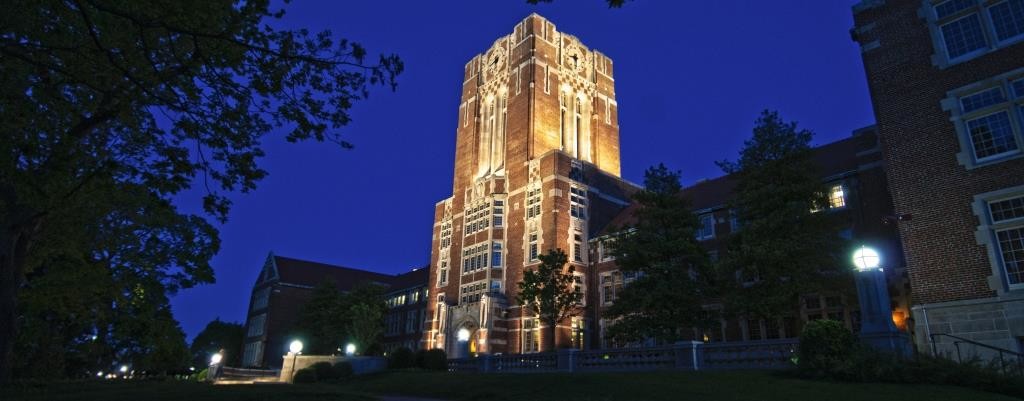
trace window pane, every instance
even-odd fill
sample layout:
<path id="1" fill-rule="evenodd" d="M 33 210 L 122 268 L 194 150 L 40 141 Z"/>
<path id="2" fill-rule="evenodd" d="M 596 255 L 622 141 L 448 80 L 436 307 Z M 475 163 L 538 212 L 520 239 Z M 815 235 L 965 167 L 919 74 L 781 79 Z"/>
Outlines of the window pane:
<path id="1" fill-rule="evenodd" d="M 986 43 L 978 14 L 972 14 L 941 26 L 942 33 L 946 47 L 948 57 L 952 59 L 985 47 Z"/>
<path id="2" fill-rule="evenodd" d="M 1000 251 L 1003 259 L 1003 264 L 1007 274 L 1010 284 L 1019 284 L 1024 283 L 1024 226 L 1012 229 L 999 231 L 997 233 Z"/>
<path id="3" fill-rule="evenodd" d="M 976 158 L 980 159 L 1017 150 L 1018 146 L 1014 138 L 1008 115 L 1005 111 L 978 118 L 967 122 L 968 129 L 974 149 Z"/>
<path id="4" fill-rule="evenodd" d="M 976 4 L 976 0 L 951 0 L 936 5 L 935 8 L 936 14 L 939 19 L 949 16 L 957 12 L 971 7 Z"/>
<path id="5" fill-rule="evenodd" d="M 992 220 L 994 222 L 999 222 L 1019 218 L 1024 218 L 1024 197 L 1019 197 L 1006 200 L 989 203 Z"/>
<path id="6" fill-rule="evenodd" d="M 1017 97 L 1024 97 L 1024 79 L 1020 79 L 1012 83 L 1012 85 L 1014 92 Z"/>
<path id="7" fill-rule="evenodd" d="M 845 193 L 842 185 L 836 185 L 831 188 L 829 198 L 830 208 L 840 208 L 845 207 Z"/>
<path id="8" fill-rule="evenodd" d="M 1024 0 L 1008 0 L 990 7 L 989 10 L 998 40 L 1001 41 L 1013 38 L 1024 33 Z"/>
<path id="9" fill-rule="evenodd" d="M 996 87 L 980 92 L 965 96 L 960 99 L 961 105 L 964 113 L 970 112 L 976 110 L 993 105 L 1005 102 L 1006 100 L 1000 87 Z"/>

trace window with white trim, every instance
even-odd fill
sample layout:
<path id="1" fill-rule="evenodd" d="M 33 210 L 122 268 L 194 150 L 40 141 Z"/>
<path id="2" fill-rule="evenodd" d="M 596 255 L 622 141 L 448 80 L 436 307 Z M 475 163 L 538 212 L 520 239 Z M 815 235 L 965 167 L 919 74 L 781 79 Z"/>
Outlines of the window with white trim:
<path id="1" fill-rule="evenodd" d="M 579 306 L 586 306 L 586 286 L 585 275 L 581 272 L 573 272 L 573 287 L 575 292 L 580 294 Z"/>
<path id="2" fill-rule="evenodd" d="M 961 153 L 958 158 L 968 167 L 997 161 L 1021 155 L 1024 138 L 1024 84 L 1024 76 L 1019 75 L 1008 78 L 997 78 L 983 84 L 975 84 L 968 90 L 962 90 L 953 98 L 944 102 L 951 106 L 956 122 L 955 126 L 961 138 Z"/>
<path id="3" fill-rule="evenodd" d="M 488 266 L 488 257 L 490 244 L 486 242 L 466 247 L 463 251 L 463 273 L 469 273 L 484 269 Z"/>
<path id="4" fill-rule="evenodd" d="M 491 262 L 491 266 L 496 268 L 502 266 L 502 261 L 503 257 L 502 252 L 503 243 L 499 241 L 492 242 Z"/>
<path id="5" fill-rule="evenodd" d="M 936 52 L 941 56 L 944 65 L 965 61 L 1024 39 L 1024 0 L 948 0 L 942 1 L 931 0 L 925 2 L 930 11 L 927 13 L 931 31 L 935 38 Z"/>
<path id="6" fill-rule="evenodd" d="M 262 365 L 264 343 L 261 341 L 246 343 L 243 354 L 243 367 L 258 367 Z"/>
<path id="7" fill-rule="evenodd" d="M 445 220 L 441 222 L 440 233 L 440 248 L 445 249 L 449 248 L 452 242 L 452 220 Z"/>
<path id="8" fill-rule="evenodd" d="M 533 227 L 527 236 L 527 248 L 528 262 L 533 262 L 538 260 L 539 252 L 539 243 L 538 245 L 539 235 Z"/>
<path id="9" fill-rule="evenodd" d="M 988 206 L 996 248 L 996 253 L 1010 289 L 1024 288 L 1024 194 L 1013 197 L 989 201 Z"/>
<path id="10" fill-rule="evenodd" d="M 266 313 L 250 317 L 249 322 L 247 334 L 248 337 L 260 336 L 264 333 L 266 320 Z"/>
<path id="11" fill-rule="evenodd" d="M 251 310 L 255 311 L 256 310 L 266 308 L 268 304 L 271 288 L 267 287 L 262 289 L 258 290 L 254 293 L 252 302 L 252 306 Z"/>
<path id="12" fill-rule="evenodd" d="M 479 281 L 467 284 L 460 287 L 460 303 L 463 304 L 479 301 L 482 295 L 488 291 L 488 284 L 486 280 Z"/>
<path id="13" fill-rule="evenodd" d="M 473 205 L 465 211 L 465 235 L 469 235 L 478 232 L 482 231 L 489 227 L 491 206 L 490 202 L 482 201 Z"/>
<path id="14" fill-rule="evenodd" d="M 697 232 L 697 240 L 704 240 L 714 238 L 715 234 L 715 219 L 713 213 L 701 214 L 703 215 L 698 216 L 698 220 L 699 224 Z"/>
<path id="15" fill-rule="evenodd" d="M 574 186 L 570 188 L 570 213 L 572 217 L 582 220 L 586 220 L 587 216 L 587 190 L 583 188 Z"/>
<path id="16" fill-rule="evenodd" d="M 522 322 L 522 353 L 535 353 L 539 351 L 540 336 L 539 323 L 538 319 L 534 318 L 524 318 Z"/>
<path id="17" fill-rule="evenodd" d="M 611 272 L 605 272 L 600 274 L 600 286 L 601 303 L 605 305 L 611 305 L 615 301 L 617 293 L 620 292 L 623 286 L 623 275 L 618 271 L 613 271 Z"/>
<path id="18" fill-rule="evenodd" d="M 538 217 L 541 212 L 541 188 L 539 185 L 535 185 L 527 190 L 525 203 L 526 205 L 526 215 L 527 219 Z"/>
<path id="19" fill-rule="evenodd" d="M 578 234 L 574 234 L 574 241 L 572 245 L 572 251 L 573 261 L 578 262 L 584 262 L 584 254 L 582 237 Z"/>
<path id="20" fill-rule="evenodd" d="M 443 259 L 439 262 L 438 283 L 439 286 L 443 286 L 447 284 L 448 280 L 449 261 L 447 259 Z"/>
<path id="21" fill-rule="evenodd" d="M 494 227 L 503 227 L 503 222 L 504 200 L 494 200 L 493 205 L 492 218 Z"/>

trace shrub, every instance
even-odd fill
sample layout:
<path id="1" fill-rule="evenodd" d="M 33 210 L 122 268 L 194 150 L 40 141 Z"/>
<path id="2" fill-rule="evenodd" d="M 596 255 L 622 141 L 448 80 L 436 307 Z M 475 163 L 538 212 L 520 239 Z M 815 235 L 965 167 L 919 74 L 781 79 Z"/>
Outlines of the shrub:
<path id="1" fill-rule="evenodd" d="M 323 361 L 315 363 L 308 368 L 311 369 L 316 373 L 316 379 L 319 381 L 329 381 L 335 379 L 336 377 L 333 367 L 330 362 Z"/>
<path id="2" fill-rule="evenodd" d="M 423 349 L 420 349 L 414 352 L 414 367 L 423 368 L 427 350 Z"/>
<path id="3" fill-rule="evenodd" d="M 422 362 L 419 367 L 430 370 L 447 370 L 447 357 L 444 351 L 440 349 L 432 349 L 424 352 L 422 356 Z"/>
<path id="4" fill-rule="evenodd" d="M 196 381 L 201 382 L 205 382 L 207 379 L 208 373 L 208 369 L 203 369 L 194 375 Z"/>
<path id="5" fill-rule="evenodd" d="M 348 378 L 354 375 L 354 371 L 351 363 L 347 361 L 341 361 L 332 366 L 333 376 L 336 380 L 343 380 Z"/>
<path id="6" fill-rule="evenodd" d="M 403 369 L 413 367 L 415 366 L 415 357 L 410 349 L 405 347 L 400 347 L 391 352 L 388 357 L 388 369 Z"/>
<path id="7" fill-rule="evenodd" d="M 807 375 L 814 376 L 832 375 L 842 370 L 844 365 L 849 363 L 851 357 L 857 349 L 857 344 L 855 336 L 839 322 L 831 320 L 816 320 L 806 324 L 800 335 L 800 342 L 798 354 L 798 366 L 801 372 Z"/>
<path id="8" fill-rule="evenodd" d="M 304 368 L 295 372 L 293 379 L 293 383 L 298 384 L 313 383 L 317 382 L 317 375 L 316 371 L 311 368 Z"/>

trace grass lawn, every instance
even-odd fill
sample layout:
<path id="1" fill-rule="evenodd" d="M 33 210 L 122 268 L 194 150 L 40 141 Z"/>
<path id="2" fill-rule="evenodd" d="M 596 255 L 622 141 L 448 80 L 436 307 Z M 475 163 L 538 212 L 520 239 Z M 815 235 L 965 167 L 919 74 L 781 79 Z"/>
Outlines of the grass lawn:
<path id="1" fill-rule="evenodd" d="M 746 371 L 722 372 L 669 372 L 558 374 L 458 374 L 411 371 L 368 376 L 343 384 L 219 386 L 182 382 L 94 382 L 62 383 L 43 386 L 17 386 L 0 389 L 0 400 L 55 401 L 125 401 L 129 400 L 150 401 L 177 400 L 193 401 L 292 400 L 372 400 L 377 395 L 400 395 L 455 400 L 618 400 L 787 401 L 815 400 L 842 401 L 864 400 L 879 401 L 962 401 L 1009 401 L 1015 398 L 950 386 L 842 383 L 809 381 L 785 377 L 774 373 Z"/>

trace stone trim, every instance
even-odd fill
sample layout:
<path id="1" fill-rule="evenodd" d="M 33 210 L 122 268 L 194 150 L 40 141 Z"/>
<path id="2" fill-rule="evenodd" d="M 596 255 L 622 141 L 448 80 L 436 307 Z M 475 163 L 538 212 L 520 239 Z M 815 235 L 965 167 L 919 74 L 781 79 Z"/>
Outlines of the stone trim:
<path id="1" fill-rule="evenodd" d="M 993 223 L 989 211 L 989 202 L 1006 198 L 1018 196 L 1024 196 L 1024 185 L 1021 185 L 975 195 L 971 206 L 973 214 L 978 218 L 979 224 L 975 232 L 975 237 L 978 244 L 985 247 L 992 273 L 988 278 L 989 287 L 1000 296 L 1011 295 L 1019 295 L 1024 299 L 1024 283 L 1014 284 L 1009 283 L 994 236 L 995 230 L 1003 228 L 1016 227 L 1024 224 L 1024 222 L 1015 222 Z"/>

